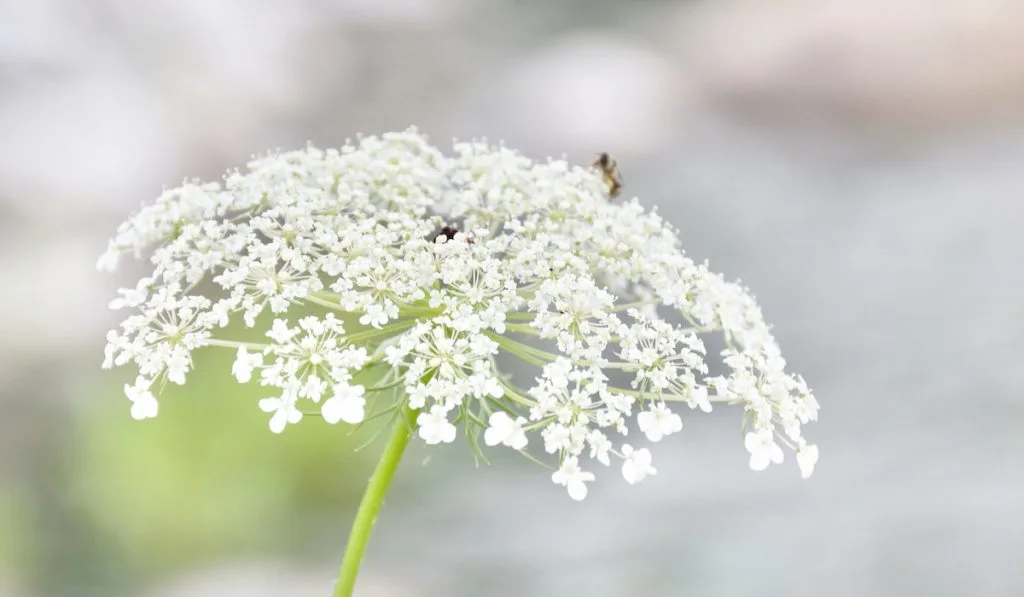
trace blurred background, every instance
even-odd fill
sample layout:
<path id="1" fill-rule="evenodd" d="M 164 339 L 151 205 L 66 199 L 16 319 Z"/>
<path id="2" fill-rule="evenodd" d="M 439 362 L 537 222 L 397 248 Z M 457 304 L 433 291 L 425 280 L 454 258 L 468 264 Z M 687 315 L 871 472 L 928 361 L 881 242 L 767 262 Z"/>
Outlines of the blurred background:
<path id="1" fill-rule="evenodd" d="M 735 410 L 687 418 L 685 431 L 656 447 L 658 476 L 632 488 L 608 473 L 582 505 L 572 502 L 537 467 L 514 457 L 477 469 L 464 445 L 413 451 L 405 462 L 370 547 L 360 586 L 363 597 L 476 596 L 1024 596 L 1024 55 L 1024 4 L 1017 0 L 309 0 L 250 2 L 239 0 L 0 0 L 0 596 L 320 596 L 329 594 L 354 507 L 380 445 L 352 455 L 359 439 L 313 420 L 282 436 L 271 435 L 252 395 L 238 393 L 222 362 L 201 361 L 192 384 L 166 397 L 157 420 L 133 423 L 120 388 L 128 374 L 100 372 L 104 332 L 117 321 L 105 304 L 138 270 L 103 276 L 93 266 L 109 235 L 128 214 L 187 176 L 211 179 L 270 147 L 337 146 L 350 136 L 418 126 L 444 148 L 452 136 L 499 138 L 537 159 L 552 155 L 587 164 L 599 150 L 617 155 L 629 194 L 657 207 L 681 229 L 688 252 L 754 288 L 794 370 L 804 373 L 822 403 L 821 422 L 806 429 L 823 453 L 815 477 L 803 483 L 793 462 L 760 474 L 748 471 Z"/>

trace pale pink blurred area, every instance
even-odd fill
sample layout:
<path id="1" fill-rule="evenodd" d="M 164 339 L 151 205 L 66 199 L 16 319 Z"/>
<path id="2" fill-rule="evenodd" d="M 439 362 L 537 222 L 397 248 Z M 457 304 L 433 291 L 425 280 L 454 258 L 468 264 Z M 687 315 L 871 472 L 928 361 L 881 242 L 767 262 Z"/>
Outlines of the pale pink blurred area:
<path id="1" fill-rule="evenodd" d="M 724 0 L 717 2 L 678 3 L 659 26 L 661 36 L 685 66 L 687 73 L 709 94 L 737 110 L 761 119 L 779 119 L 793 125 L 821 125 L 823 118 L 852 128 L 918 134 L 963 132 L 973 127 L 1019 121 L 1024 111 L 1024 5 L 1014 0 L 860 0 L 782 0 L 770 3 L 753 0 Z"/>
<path id="2" fill-rule="evenodd" d="M 94 263 L 121 220 L 191 176 L 213 181 L 268 149 L 341 145 L 347 137 L 417 126 L 444 149 L 453 137 L 499 139 L 537 159 L 563 155 L 584 165 L 606 150 L 617 157 L 625 188 L 678 227 L 687 251 L 754 289 L 790 363 L 817 392 L 822 420 L 805 431 L 822 451 L 817 473 L 804 484 L 793 471 L 749 472 L 733 415 L 686 416 L 683 433 L 658 446 L 657 476 L 636 487 L 611 482 L 595 488 L 584 504 L 569 503 L 544 471 L 521 459 L 497 458 L 492 467 L 474 467 L 466 446 L 416 451 L 406 460 L 375 531 L 358 595 L 365 597 L 575 595 L 712 595 L 1006 597 L 1024 596 L 1024 433 L 1024 75 L 1024 3 L 1017 0 L 486 0 L 326 0 L 266 1 L 0 0 L 0 445 L 0 530 L 0 596 L 327 595 L 340 557 L 353 502 L 311 512 L 295 488 L 243 488 L 281 501 L 259 519 L 235 504 L 177 521 L 171 496 L 200 495 L 238 471 L 283 470 L 305 488 L 321 489 L 340 476 L 357 492 L 370 471 L 342 472 L 279 455 L 265 427 L 175 461 L 176 447 L 220 435 L 130 422 L 120 390 L 126 375 L 99 371 L 105 332 L 119 320 L 106 307 L 119 285 L 133 284 L 143 266 L 128 264 L 115 275 L 96 273 Z M 212 520 L 232 522 L 236 536 L 190 552 Z M 227 470 L 187 478 L 191 466 L 220 457 L 241 442 Z M 128 499 L 143 479 L 161 489 Z"/>

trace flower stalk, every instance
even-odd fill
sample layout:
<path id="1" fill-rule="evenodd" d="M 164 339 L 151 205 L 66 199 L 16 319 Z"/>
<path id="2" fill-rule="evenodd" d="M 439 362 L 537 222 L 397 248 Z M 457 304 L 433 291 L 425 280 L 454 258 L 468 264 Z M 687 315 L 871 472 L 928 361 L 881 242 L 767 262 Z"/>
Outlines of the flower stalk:
<path id="1" fill-rule="evenodd" d="M 349 537 L 333 593 L 333 597 L 351 597 L 366 547 L 386 495 L 409 440 L 417 414 L 415 410 L 405 407 L 403 418 L 395 420 L 390 438 L 372 475 L 360 502 Z"/>

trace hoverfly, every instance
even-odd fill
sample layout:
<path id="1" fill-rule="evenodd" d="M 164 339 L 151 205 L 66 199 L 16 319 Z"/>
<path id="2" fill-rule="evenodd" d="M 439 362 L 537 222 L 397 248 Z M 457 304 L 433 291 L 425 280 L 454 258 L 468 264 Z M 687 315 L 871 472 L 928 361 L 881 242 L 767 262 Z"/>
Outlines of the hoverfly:
<path id="1" fill-rule="evenodd" d="M 617 197 L 620 193 L 622 186 L 622 179 L 615 160 L 609 153 L 603 152 L 598 154 L 598 158 L 592 165 L 592 167 L 599 169 L 608 188 L 608 193 L 611 198 Z"/>

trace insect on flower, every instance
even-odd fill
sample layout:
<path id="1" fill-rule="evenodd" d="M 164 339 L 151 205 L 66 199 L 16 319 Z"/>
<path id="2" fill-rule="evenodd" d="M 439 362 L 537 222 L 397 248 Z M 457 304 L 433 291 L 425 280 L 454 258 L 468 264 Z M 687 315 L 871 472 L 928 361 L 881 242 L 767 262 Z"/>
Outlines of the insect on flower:
<path id="1" fill-rule="evenodd" d="M 462 233 L 459 229 L 454 226 L 450 225 L 445 225 L 435 237 L 435 240 L 443 235 L 448 242 L 454 239 L 456 235 Z M 474 244 L 472 237 L 467 237 L 466 240 L 469 244 Z"/>
<path id="2" fill-rule="evenodd" d="M 608 187 L 608 193 L 610 197 L 614 198 L 619 195 L 622 187 L 622 179 L 621 174 L 618 169 L 616 160 L 607 152 L 598 153 L 598 159 L 591 165 L 601 171 L 605 183 Z"/>

